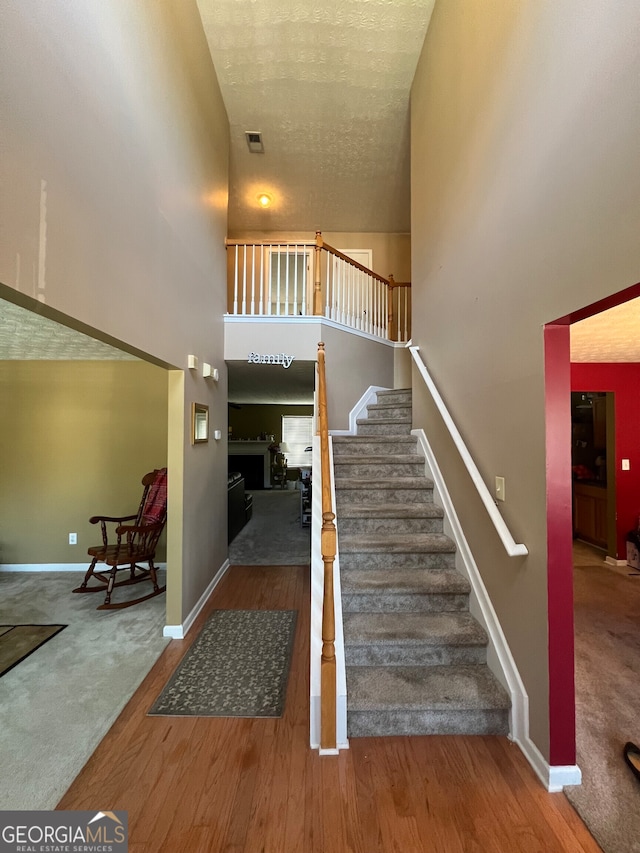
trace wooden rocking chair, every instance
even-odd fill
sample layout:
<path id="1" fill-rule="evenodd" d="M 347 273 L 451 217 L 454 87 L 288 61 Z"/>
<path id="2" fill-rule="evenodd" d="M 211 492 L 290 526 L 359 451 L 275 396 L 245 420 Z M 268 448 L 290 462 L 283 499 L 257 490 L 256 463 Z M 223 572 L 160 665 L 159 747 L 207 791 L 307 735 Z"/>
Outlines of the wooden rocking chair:
<path id="1" fill-rule="evenodd" d="M 159 595 L 166 590 L 166 586 L 159 587 L 154 561 L 156 547 L 166 521 L 167 493 L 167 468 L 162 468 L 146 474 L 142 479 L 144 490 L 137 514 L 123 517 L 93 516 L 89 520 L 92 525 L 100 521 L 103 544 L 88 548 L 92 561 L 81 585 L 73 590 L 74 593 L 98 592 L 106 588 L 105 601 L 96 609 L 101 610 L 125 608 Z M 111 595 L 114 587 L 136 584 L 148 580 L 153 584 L 153 591 L 141 597 L 119 603 L 111 603 Z M 124 569 L 129 569 L 129 578 L 116 583 L 116 573 Z M 107 523 L 117 524 L 110 543 L 108 534 Z M 104 563 L 111 571 L 96 571 L 97 563 Z M 87 585 L 92 577 L 99 581 L 99 585 Z M 148 563 L 148 568 L 138 565 L 138 563 Z M 134 521 L 133 525 L 124 523 Z"/>

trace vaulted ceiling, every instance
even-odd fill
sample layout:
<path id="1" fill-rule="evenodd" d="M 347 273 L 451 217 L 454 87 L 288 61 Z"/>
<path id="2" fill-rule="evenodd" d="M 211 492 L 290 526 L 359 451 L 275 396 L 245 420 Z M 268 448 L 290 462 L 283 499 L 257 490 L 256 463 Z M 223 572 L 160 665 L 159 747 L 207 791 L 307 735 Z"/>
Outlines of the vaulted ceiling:
<path id="1" fill-rule="evenodd" d="M 300 0 L 197 0 L 211 54 L 230 122 L 230 164 L 229 229 L 232 234 L 240 230 L 387 232 L 409 232 L 410 226 L 409 94 L 435 0 L 325 0 L 321 5 Z M 261 132 L 265 153 L 250 153 L 245 136 L 245 131 Z M 261 209 L 256 198 L 263 191 L 273 198 L 268 210 Z"/>

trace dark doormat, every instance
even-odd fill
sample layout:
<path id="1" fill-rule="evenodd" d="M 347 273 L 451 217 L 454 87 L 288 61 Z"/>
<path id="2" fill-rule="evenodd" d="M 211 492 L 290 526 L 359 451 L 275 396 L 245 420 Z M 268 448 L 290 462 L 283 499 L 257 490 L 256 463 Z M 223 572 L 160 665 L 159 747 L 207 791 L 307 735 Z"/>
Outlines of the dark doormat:
<path id="1" fill-rule="evenodd" d="M 280 717 L 283 712 L 298 611 L 228 610 L 215 610 L 210 617 L 149 712 L 150 715 L 231 717 Z"/>
<path id="2" fill-rule="evenodd" d="M 8 672 L 67 626 L 59 625 L 0 625 L 0 677 Z"/>

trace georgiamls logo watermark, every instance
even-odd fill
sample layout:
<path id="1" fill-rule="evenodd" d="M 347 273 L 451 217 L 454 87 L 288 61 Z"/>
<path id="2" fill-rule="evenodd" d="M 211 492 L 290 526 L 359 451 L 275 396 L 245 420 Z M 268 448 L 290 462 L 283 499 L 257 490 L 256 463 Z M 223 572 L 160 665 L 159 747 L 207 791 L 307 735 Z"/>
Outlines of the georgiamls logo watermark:
<path id="1" fill-rule="evenodd" d="M 128 813 L 121 811 L 0 811 L 0 853 L 128 853 Z"/>

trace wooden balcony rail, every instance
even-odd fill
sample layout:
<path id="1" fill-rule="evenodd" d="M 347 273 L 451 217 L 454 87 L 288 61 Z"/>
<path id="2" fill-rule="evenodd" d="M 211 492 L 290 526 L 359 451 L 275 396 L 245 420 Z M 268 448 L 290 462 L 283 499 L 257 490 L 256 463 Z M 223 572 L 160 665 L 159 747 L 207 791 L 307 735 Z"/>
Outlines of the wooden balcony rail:
<path id="1" fill-rule="evenodd" d="M 407 342 L 411 336 L 410 283 L 380 276 L 323 241 L 321 232 L 316 232 L 315 241 L 247 242 L 236 240 L 226 240 L 228 264 L 228 301 L 230 314 L 244 316 L 324 316 L 346 326 L 389 340 Z"/>
<path id="2" fill-rule="evenodd" d="M 320 733 L 320 746 L 322 750 L 332 750 L 336 748 L 336 667 L 335 642 L 335 609 L 333 577 L 337 543 L 335 520 L 335 515 L 332 510 L 331 481 L 331 464 L 330 466 L 324 343 L 320 342 L 318 346 L 317 360 L 318 378 L 318 428 L 320 439 L 322 495 L 322 515 L 321 548 L 324 567 L 324 587 L 322 617 L 321 694 Z"/>

